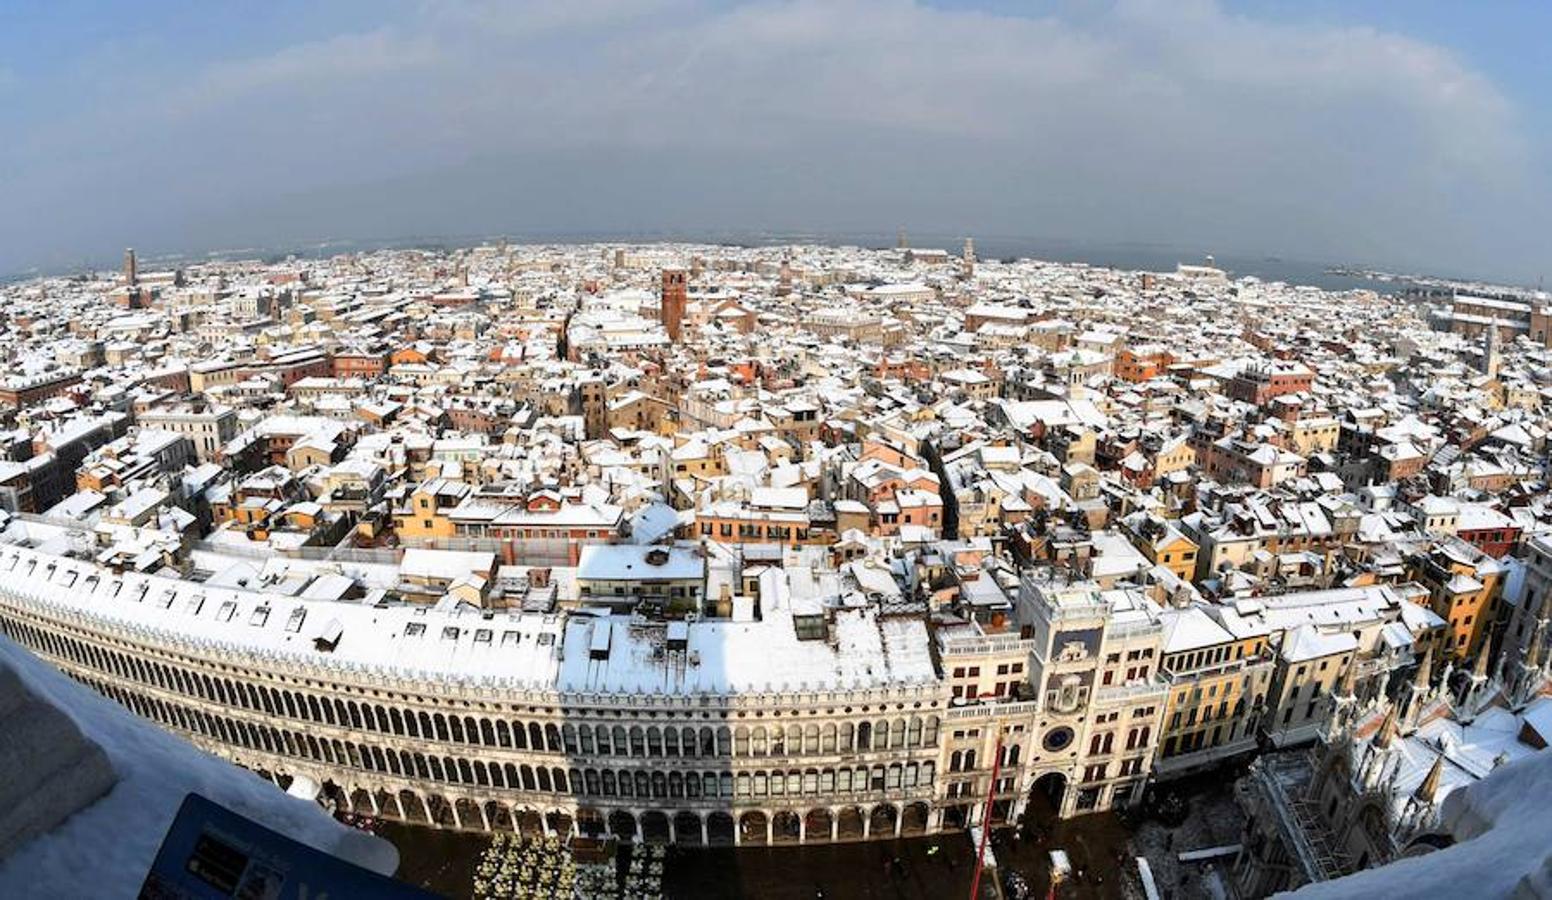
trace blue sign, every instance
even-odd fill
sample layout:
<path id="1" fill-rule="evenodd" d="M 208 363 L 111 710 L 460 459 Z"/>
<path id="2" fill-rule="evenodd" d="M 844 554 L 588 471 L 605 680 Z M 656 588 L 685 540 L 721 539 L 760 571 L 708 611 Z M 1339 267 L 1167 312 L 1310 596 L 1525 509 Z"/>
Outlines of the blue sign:
<path id="1" fill-rule="evenodd" d="M 363 897 L 414 900 L 425 900 L 437 896 L 314 849 L 266 827 L 192 792 L 185 799 L 165 838 L 138 895 L 143 900 L 349 900 Z"/>

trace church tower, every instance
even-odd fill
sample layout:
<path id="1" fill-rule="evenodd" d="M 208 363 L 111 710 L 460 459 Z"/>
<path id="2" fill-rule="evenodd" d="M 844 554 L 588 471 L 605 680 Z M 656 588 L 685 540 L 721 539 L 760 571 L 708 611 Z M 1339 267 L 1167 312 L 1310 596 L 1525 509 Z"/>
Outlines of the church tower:
<path id="1" fill-rule="evenodd" d="M 1488 326 L 1484 341 L 1485 346 L 1483 356 L 1482 372 L 1489 378 L 1497 378 L 1501 363 L 1501 349 L 1499 329 L 1497 320 L 1495 317 Z"/>
<path id="2" fill-rule="evenodd" d="M 663 269 L 661 276 L 660 319 L 671 342 L 678 344 L 681 340 L 683 319 L 687 302 L 687 273 L 681 269 Z"/>

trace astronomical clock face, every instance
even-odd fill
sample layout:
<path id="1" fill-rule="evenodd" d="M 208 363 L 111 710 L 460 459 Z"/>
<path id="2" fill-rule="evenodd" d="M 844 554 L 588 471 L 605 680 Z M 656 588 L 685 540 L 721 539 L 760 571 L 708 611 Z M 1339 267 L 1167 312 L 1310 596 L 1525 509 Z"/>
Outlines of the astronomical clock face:
<path id="1" fill-rule="evenodd" d="M 1051 729 L 1046 732 L 1042 740 L 1042 747 L 1049 752 L 1061 752 L 1071 745 L 1074 738 L 1074 732 L 1072 728 L 1065 726 L 1060 726 Z"/>

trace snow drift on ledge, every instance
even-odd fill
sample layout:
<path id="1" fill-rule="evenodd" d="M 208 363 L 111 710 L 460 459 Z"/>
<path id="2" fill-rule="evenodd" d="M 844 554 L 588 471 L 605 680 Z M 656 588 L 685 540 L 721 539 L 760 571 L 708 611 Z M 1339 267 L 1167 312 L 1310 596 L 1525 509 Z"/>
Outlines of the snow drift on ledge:
<path id="1" fill-rule="evenodd" d="M 196 792 L 289 837 L 382 874 L 393 874 L 398 856 L 390 844 L 337 823 L 315 804 L 290 796 L 258 776 L 204 752 L 73 681 L 7 639 L 0 636 L 0 667 L 13 668 L 30 691 L 65 712 L 106 753 L 120 780 L 106 796 L 76 813 L 51 831 L 24 844 L 0 863 L 0 897 L 57 898 L 134 898 L 186 793 Z"/>

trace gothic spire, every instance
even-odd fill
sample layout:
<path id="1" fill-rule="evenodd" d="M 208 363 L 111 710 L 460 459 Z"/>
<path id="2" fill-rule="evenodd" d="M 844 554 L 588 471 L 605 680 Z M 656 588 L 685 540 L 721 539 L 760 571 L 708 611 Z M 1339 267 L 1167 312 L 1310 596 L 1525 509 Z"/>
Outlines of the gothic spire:
<path id="1" fill-rule="evenodd" d="M 1486 680 L 1488 676 L 1489 664 L 1491 655 L 1488 651 L 1488 647 L 1484 644 L 1477 657 L 1472 673 L 1472 681 L 1477 682 Z"/>
<path id="2" fill-rule="evenodd" d="M 1442 777 L 1444 755 L 1441 750 L 1436 757 L 1428 773 L 1413 793 L 1413 798 L 1425 804 L 1432 804 L 1437 796 Z"/>
<path id="3" fill-rule="evenodd" d="M 1399 729 L 1396 706 L 1391 704 L 1374 740 L 1374 746 L 1380 750 L 1388 750 L 1399 733 Z"/>
<path id="4" fill-rule="evenodd" d="M 1428 690 L 1430 684 L 1433 654 L 1433 648 L 1431 644 L 1425 651 L 1422 661 L 1414 677 L 1413 685 L 1414 693 L 1420 696 Z"/>
<path id="5" fill-rule="evenodd" d="M 1337 695 L 1346 698 L 1354 698 L 1356 693 L 1357 661 L 1355 657 L 1344 670 L 1337 687 Z"/>

